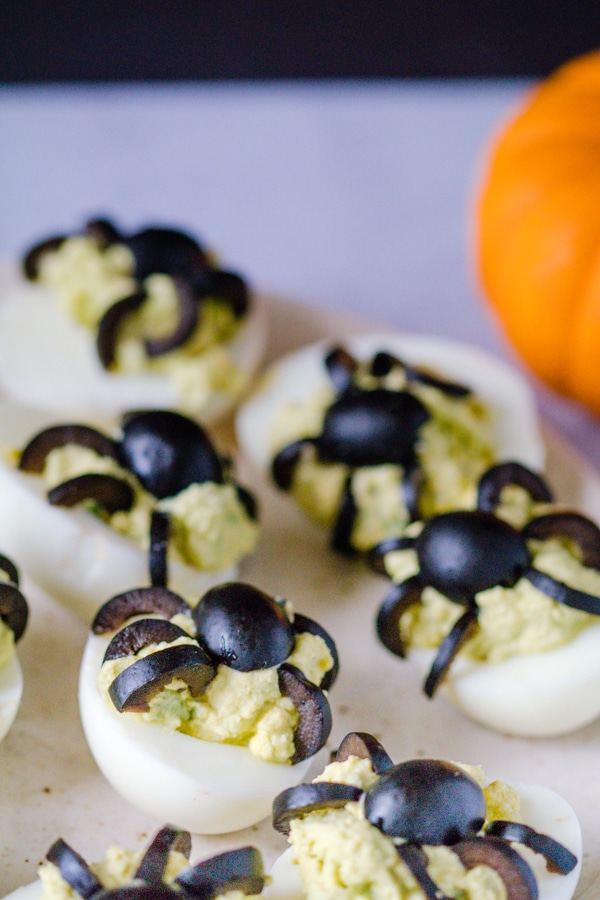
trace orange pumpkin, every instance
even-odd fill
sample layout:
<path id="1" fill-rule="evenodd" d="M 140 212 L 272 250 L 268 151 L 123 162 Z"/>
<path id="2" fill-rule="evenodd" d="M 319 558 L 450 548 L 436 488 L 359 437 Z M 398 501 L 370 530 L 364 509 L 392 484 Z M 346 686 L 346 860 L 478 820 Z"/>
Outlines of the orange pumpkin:
<path id="1" fill-rule="evenodd" d="M 477 257 L 485 291 L 514 347 L 538 376 L 557 391 L 581 401 L 600 415 L 600 51 L 580 57 L 564 65 L 530 92 L 521 111 L 502 129 L 493 146 L 477 208 Z"/>

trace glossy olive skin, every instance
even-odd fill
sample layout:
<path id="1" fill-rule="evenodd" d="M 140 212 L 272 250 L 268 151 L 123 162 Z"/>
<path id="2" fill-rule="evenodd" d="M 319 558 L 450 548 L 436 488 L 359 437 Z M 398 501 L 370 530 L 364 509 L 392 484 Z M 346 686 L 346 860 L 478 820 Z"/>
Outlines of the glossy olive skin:
<path id="1" fill-rule="evenodd" d="M 350 390 L 338 398 L 326 412 L 322 434 L 316 441 L 319 455 L 324 460 L 339 462 L 352 466 L 380 465 L 385 463 L 403 465 L 412 460 L 420 427 L 429 419 L 429 413 L 419 400 L 407 392 L 377 389 L 368 391 Z"/>
<path id="2" fill-rule="evenodd" d="M 215 587 L 206 593 L 192 612 L 199 639 L 217 661 L 239 671 L 251 671 L 276 666 L 284 662 L 292 651 L 295 641 L 294 629 L 283 608 L 267 594 L 251 585 L 240 582 L 232 582 Z"/>
<path id="3" fill-rule="evenodd" d="M 169 410 L 152 410 L 135 414 L 127 417 L 122 429 L 123 435 L 119 450 L 121 462 L 135 474 L 144 487 L 159 499 L 175 495 L 193 483 L 213 482 L 223 483 L 223 470 L 221 461 L 205 431 L 191 419 Z"/>
<path id="4" fill-rule="evenodd" d="M 524 536 L 510 525 L 490 513 L 465 511 L 442 514 L 427 522 L 417 540 L 416 545 L 420 569 L 420 580 L 456 602 L 465 603 L 471 602 L 474 594 L 497 585 L 512 586 L 531 561 Z"/>
<path id="5" fill-rule="evenodd" d="M 485 819 L 486 805 L 483 792 L 477 783 L 459 767 L 451 763 L 436 760 L 418 759 L 398 764 L 383 774 L 380 778 L 365 794 L 365 814 L 368 821 L 387 835 L 428 845 L 452 844 L 475 834 L 480 830 Z"/>

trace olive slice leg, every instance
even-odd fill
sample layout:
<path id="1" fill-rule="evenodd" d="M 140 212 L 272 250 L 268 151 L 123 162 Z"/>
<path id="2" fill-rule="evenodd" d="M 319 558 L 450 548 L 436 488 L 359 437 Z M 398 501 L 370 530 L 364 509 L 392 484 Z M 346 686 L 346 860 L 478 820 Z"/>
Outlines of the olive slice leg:
<path id="1" fill-rule="evenodd" d="M 238 273 L 220 269 L 207 269 L 206 274 L 206 288 L 200 293 L 200 297 L 209 296 L 228 303 L 235 318 L 240 319 L 246 314 L 250 305 L 250 293 L 244 279 Z"/>
<path id="2" fill-rule="evenodd" d="M 56 251 L 60 248 L 67 238 L 66 236 L 55 236 L 36 244 L 27 251 L 23 259 L 22 268 L 27 280 L 34 281 L 38 278 L 40 265 L 43 256 L 47 253 Z"/>
<path id="3" fill-rule="evenodd" d="M 271 466 L 271 474 L 276 485 L 283 490 L 290 490 L 292 483 L 295 469 L 300 459 L 304 446 L 315 444 L 315 438 L 302 438 L 288 445 L 278 452 L 272 461 Z"/>
<path id="4" fill-rule="evenodd" d="M 531 566 L 524 572 L 522 577 L 526 578 L 533 586 L 550 598 L 569 607 L 598 616 L 600 616 L 600 597 L 588 593 L 571 587 L 548 574 Z"/>
<path id="5" fill-rule="evenodd" d="M 149 556 L 149 570 L 151 586 L 166 587 L 168 580 L 168 548 L 170 533 L 170 518 L 168 514 L 154 509 L 151 516 L 150 529 Z"/>
<path id="6" fill-rule="evenodd" d="M 249 518 L 254 521 L 258 521 L 258 504 L 254 495 L 249 491 L 240 485 L 236 484 L 234 485 L 238 499 L 244 508 Z"/>
<path id="7" fill-rule="evenodd" d="M 102 634 L 116 630 L 120 627 L 130 618 L 140 614 L 153 613 L 169 619 L 178 613 L 191 614 L 191 608 L 181 596 L 163 587 L 152 586 L 150 587 L 132 589 L 114 596 L 101 606 L 94 619 L 91 627 L 93 634 Z"/>
<path id="8" fill-rule="evenodd" d="M 198 697 L 203 693 L 216 674 L 216 668 L 206 653 L 197 645 L 179 645 L 157 651 L 139 659 L 115 677 L 109 688 L 109 696 L 118 712 L 148 712 L 150 700 L 163 688 L 175 678 L 183 680 L 189 687 L 193 696 Z"/>
<path id="9" fill-rule="evenodd" d="M 600 569 L 600 529 L 593 521 L 582 515 L 574 512 L 560 512 L 540 516 L 530 521 L 523 530 L 523 536 L 527 539 L 546 540 L 553 537 L 567 538 L 576 544 L 580 552 L 582 564 L 588 567 Z"/>
<path id="10" fill-rule="evenodd" d="M 574 869 L 578 862 L 577 857 L 562 844 L 549 836 L 539 832 L 525 824 L 501 820 L 495 820 L 486 827 L 486 834 L 511 842 L 523 844 L 535 852 L 540 854 L 545 858 L 548 871 L 555 874 L 567 875 Z"/>
<path id="11" fill-rule="evenodd" d="M 406 365 L 402 360 L 386 351 L 379 351 L 371 358 L 370 371 L 373 376 L 377 378 L 382 378 L 388 375 L 391 370 L 396 367 L 406 370 Z"/>
<path id="12" fill-rule="evenodd" d="M 168 620 L 160 618 L 145 618 L 136 620 L 120 629 L 110 641 L 103 658 L 103 662 L 132 655 L 134 655 L 147 646 L 164 642 L 171 643 L 182 637 L 189 638 L 189 634 L 181 628 Z"/>
<path id="13" fill-rule="evenodd" d="M 346 784 L 325 782 L 317 782 L 309 784 L 300 784 L 285 790 L 277 795 L 273 803 L 272 812 L 273 828 L 284 835 L 289 835 L 291 821 L 296 818 L 300 818 L 312 812 L 319 810 L 343 808 L 348 802 L 357 802 L 363 794 L 362 790 L 355 786 Z"/>
<path id="14" fill-rule="evenodd" d="M 297 667 L 284 662 L 278 669 L 279 689 L 283 697 L 289 697 L 297 708 L 299 721 L 294 734 L 295 751 L 289 762 L 294 764 L 314 755 L 326 742 L 332 729 L 332 715 L 328 701 L 322 690 L 310 682 Z"/>
<path id="15" fill-rule="evenodd" d="M 93 500 L 110 514 L 122 510 L 129 510 L 133 504 L 134 498 L 134 492 L 130 484 L 124 480 L 109 474 L 97 473 L 88 473 L 68 480 L 51 489 L 47 494 L 47 498 L 50 504 L 59 506 L 72 507 L 85 500 Z"/>
<path id="16" fill-rule="evenodd" d="M 178 321 L 173 331 L 169 334 L 159 338 L 146 339 L 144 344 L 147 355 L 152 358 L 162 355 L 183 345 L 193 334 L 198 324 L 199 316 L 199 309 L 198 302 L 191 285 L 187 279 L 177 276 L 174 280 L 178 302 Z"/>
<path id="17" fill-rule="evenodd" d="M 423 485 L 424 476 L 417 460 L 413 459 L 406 464 L 403 468 L 403 475 L 401 485 L 402 499 L 406 507 L 411 521 L 418 519 L 420 515 L 420 497 Z"/>
<path id="18" fill-rule="evenodd" d="M 324 675 L 319 686 L 323 690 L 328 691 L 336 681 L 339 671 L 339 656 L 335 642 L 331 636 L 319 623 L 304 615 L 296 613 L 294 616 L 293 626 L 294 632 L 298 635 L 304 633 L 308 633 L 320 637 L 325 643 L 333 659 L 333 666 Z"/>
<path id="19" fill-rule="evenodd" d="M 521 464 L 516 462 L 507 462 L 494 465 L 484 473 L 478 482 L 477 507 L 480 511 L 493 513 L 499 504 L 503 489 L 510 485 L 520 486 L 527 491 L 533 501 L 550 503 L 553 499 L 552 493 L 547 483 L 542 477 Z"/>
<path id="20" fill-rule="evenodd" d="M 120 329 L 125 318 L 140 308 L 147 298 L 146 292 L 141 290 L 118 300 L 108 308 L 98 323 L 96 338 L 96 349 L 99 360 L 104 369 L 109 370 L 114 365 L 116 357 L 116 348 Z"/>
<path id="21" fill-rule="evenodd" d="M 388 576 L 387 570 L 385 564 L 385 556 L 389 553 L 399 550 L 410 549 L 414 549 L 415 543 L 415 538 L 407 537 L 393 537 L 385 540 L 376 545 L 367 552 L 366 560 L 370 568 L 377 573 Z"/>
<path id="22" fill-rule="evenodd" d="M 427 386 L 433 387 L 452 397 L 458 398 L 462 398 L 470 396 L 472 392 L 470 388 L 460 383 L 441 378 L 434 375 L 420 367 L 415 367 L 406 365 L 406 376 L 408 381 L 416 381 Z"/>
<path id="23" fill-rule="evenodd" d="M 24 596 L 14 584 L 0 582 L 0 617 L 13 632 L 15 644 L 21 638 L 26 628 L 28 617 L 28 605 Z"/>
<path id="24" fill-rule="evenodd" d="M 64 424 L 50 427 L 36 434 L 28 443 L 22 451 L 19 462 L 19 470 L 35 473 L 43 472 L 47 457 L 52 450 L 72 444 L 90 449 L 99 455 L 117 459 L 117 445 L 113 440 L 101 432 L 89 426 L 78 424 Z"/>
<path id="25" fill-rule="evenodd" d="M 161 884 L 169 859 L 169 855 L 173 850 L 181 853 L 189 860 L 191 852 L 191 837 L 189 832 L 166 824 L 155 836 L 146 850 L 135 873 L 135 878 L 150 884 Z"/>
<path id="26" fill-rule="evenodd" d="M 66 843 L 62 839 L 58 839 L 51 847 L 46 855 L 46 859 L 58 867 L 62 877 L 73 890 L 84 900 L 88 900 L 103 890 L 103 886 L 90 869 L 84 859 Z"/>
<path id="27" fill-rule="evenodd" d="M 424 853 L 420 847 L 414 844 L 408 842 L 396 846 L 396 850 L 398 855 L 410 871 L 428 900 L 449 900 L 434 882 L 427 870 L 427 859 Z"/>
<path id="28" fill-rule="evenodd" d="M 335 551 L 348 555 L 354 555 L 356 552 L 351 542 L 352 533 L 356 519 L 357 513 L 357 509 L 352 490 L 352 480 L 350 475 L 345 482 L 340 500 L 340 504 L 337 516 L 333 528 L 331 540 L 331 545 Z"/>
<path id="29" fill-rule="evenodd" d="M 453 845 L 452 850 L 458 856 L 465 868 L 469 870 L 480 864 L 494 869 L 502 880 L 505 886 L 508 900 L 537 900 L 538 894 L 537 882 L 531 869 L 518 852 L 502 839 L 487 836 L 473 838 Z"/>
<path id="30" fill-rule="evenodd" d="M 181 872 L 176 878 L 175 883 L 183 886 L 192 897 L 197 897 L 201 900 L 213 900 L 220 895 L 235 891 L 248 895 L 260 894 L 265 883 L 261 851 L 253 847 L 247 846 L 222 853 Z"/>
<path id="31" fill-rule="evenodd" d="M 324 359 L 324 364 L 328 375 L 334 387 L 337 394 L 341 394 L 352 385 L 353 378 L 358 365 L 356 359 L 344 348 L 339 346 L 331 349 L 326 355 Z"/>
<path id="32" fill-rule="evenodd" d="M 396 655 L 404 658 L 406 654 L 405 646 L 401 636 L 400 621 L 403 614 L 410 606 L 420 602 L 423 586 L 418 576 L 414 576 L 398 584 L 394 583 L 386 595 L 380 607 L 376 621 L 376 630 L 379 638 L 386 648 Z"/>
<path id="33" fill-rule="evenodd" d="M 123 241 L 124 237 L 118 230 L 111 221 L 105 218 L 95 218 L 87 221 L 85 225 L 85 234 L 95 240 L 104 249 L 109 246 Z"/>
<path id="34" fill-rule="evenodd" d="M 373 771 L 377 774 L 382 774 L 392 768 L 394 764 L 380 742 L 372 734 L 360 732 L 350 732 L 342 740 L 335 754 L 335 761 L 342 762 L 353 756 L 370 760 Z"/>
<path id="35" fill-rule="evenodd" d="M 17 568 L 9 558 L 0 554 L 0 570 L 4 572 L 12 583 L 17 587 L 19 586 L 19 573 Z"/>
<path id="36" fill-rule="evenodd" d="M 473 633 L 477 625 L 478 607 L 474 604 L 465 611 L 439 646 L 438 651 L 423 687 L 424 693 L 431 699 L 447 673 L 453 661 L 461 647 Z"/>

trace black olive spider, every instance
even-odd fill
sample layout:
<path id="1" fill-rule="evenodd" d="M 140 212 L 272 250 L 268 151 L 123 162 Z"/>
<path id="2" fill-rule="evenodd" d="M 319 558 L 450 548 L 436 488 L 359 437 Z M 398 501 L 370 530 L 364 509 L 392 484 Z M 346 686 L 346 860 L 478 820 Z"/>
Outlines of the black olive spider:
<path id="1" fill-rule="evenodd" d="M 577 546 L 583 565 L 600 570 L 600 529 L 585 516 L 570 511 L 550 512 L 531 519 L 520 532 L 495 514 L 504 487 L 515 484 L 525 489 L 536 503 L 552 502 L 551 490 L 543 479 L 518 463 L 508 462 L 491 467 L 479 480 L 477 510 L 451 512 L 434 517 L 427 522 L 418 536 L 386 540 L 373 548 L 369 556 L 372 568 L 385 574 L 385 555 L 392 551 L 402 549 L 415 549 L 419 565 L 419 573 L 399 583 L 394 583 L 380 606 L 376 622 L 377 636 L 392 653 L 404 658 L 406 650 L 401 634 L 400 621 L 404 612 L 420 601 L 424 587 L 429 586 L 466 609 L 440 644 L 423 688 L 426 695 L 432 697 L 462 646 L 475 633 L 479 611 L 476 594 L 496 586 L 513 587 L 522 577 L 551 599 L 581 611 L 600 616 L 600 597 L 578 590 L 533 566 L 528 541 L 558 538 L 569 540 Z"/>

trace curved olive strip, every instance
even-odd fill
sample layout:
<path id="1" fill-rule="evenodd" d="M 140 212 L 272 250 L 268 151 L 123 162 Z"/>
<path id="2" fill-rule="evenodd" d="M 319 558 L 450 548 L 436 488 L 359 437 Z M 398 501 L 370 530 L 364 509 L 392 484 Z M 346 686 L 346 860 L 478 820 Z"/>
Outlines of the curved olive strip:
<path id="1" fill-rule="evenodd" d="M 395 356 L 385 351 L 381 351 L 375 354 L 371 362 L 371 373 L 376 377 L 385 377 L 395 367 L 399 367 L 404 370 L 407 381 L 415 381 L 436 388 L 450 396 L 459 397 L 466 397 L 472 393 L 471 389 L 459 383 L 438 377 L 420 367 L 411 366 Z"/>
<path id="2" fill-rule="evenodd" d="M 588 593 L 574 588 L 531 566 L 523 575 L 531 584 L 547 596 L 556 601 L 570 607 L 600 617 L 600 597 Z"/>
<path id="3" fill-rule="evenodd" d="M 166 353 L 182 345 L 189 339 L 196 329 L 199 318 L 198 302 L 189 282 L 180 277 L 175 277 L 174 281 L 178 302 L 178 321 L 173 331 L 169 334 L 159 338 L 146 339 L 144 343 L 146 352 L 149 357 L 155 357 Z"/>
<path id="4" fill-rule="evenodd" d="M 150 529 L 149 562 L 149 569 L 151 585 L 155 586 L 166 587 L 168 580 L 168 571 L 167 558 L 170 533 L 170 517 L 165 513 L 154 509 L 151 516 Z"/>
<path id="5" fill-rule="evenodd" d="M 157 833 L 146 850 L 134 875 L 134 879 L 140 879 L 145 882 L 154 885 L 162 883 L 165 872 L 169 859 L 169 855 L 173 850 L 181 853 L 189 860 L 191 852 L 191 837 L 189 832 L 170 825 L 165 825 Z"/>
<path id="6" fill-rule="evenodd" d="M 536 879 L 531 869 L 519 853 L 508 844 L 498 838 L 482 837 L 473 837 L 468 840 L 455 844 L 452 848 L 453 852 L 458 856 L 465 868 L 469 870 L 480 864 L 492 868 L 501 878 L 506 889 L 507 900 L 537 900 L 538 894 L 538 888 Z"/>
<path id="7" fill-rule="evenodd" d="M 486 812 L 486 804 L 483 792 L 477 783 L 459 766 L 444 761 L 420 759 L 398 764 L 381 776 L 379 780 L 365 792 L 365 817 L 386 835 L 430 845 L 453 844 L 478 832 L 484 823 Z"/>
<path id="8" fill-rule="evenodd" d="M 160 499 L 175 495 L 193 483 L 223 483 L 223 470 L 221 461 L 204 429 L 194 421 L 178 413 L 168 410 L 149 410 L 125 416 L 122 428 L 123 435 L 120 447 L 120 455 L 124 466 L 134 473 L 145 488 Z"/>
<path id="9" fill-rule="evenodd" d="M 401 634 L 400 621 L 403 613 L 413 605 L 420 602 L 423 587 L 418 576 L 413 576 L 403 582 L 392 584 L 381 605 L 376 618 L 376 630 L 379 638 L 386 648 L 396 655 L 405 658 L 406 650 Z"/>
<path id="10" fill-rule="evenodd" d="M 164 642 L 172 642 L 183 637 L 189 638 L 190 636 L 186 631 L 170 621 L 163 619 L 147 618 L 136 620 L 118 631 L 111 640 L 104 655 L 103 662 L 135 654 L 148 645 Z"/>
<path id="11" fill-rule="evenodd" d="M 122 510 L 129 510 L 133 504 L 134 498 L 134 491 L 130 484 L 122 479 L 109 474 L 89 473 L 68 480 L 56 486 L 48 492 L 47 499 L 53 505 L 72 507 L 85 500 L 93 500 L 110 514 Z"/>
<path id="12" fill-rule="evenodd" d="M 530 521 L 524 528 L 522 533 L 525 539 L 546 540 L 553 537 L 565 538 L 575 543 L 581 553 L 581 561 L 583 565 L 592 568 L 600 569 L 600 530 L 595 523 L 583 515 L 573 512 L 558 512 L 540 516 Z"/>
<path id="13" fill-rule="evenodd" d="M 24 596 L 14 584 L 0 582 L 0 617 L 13 632 L 15 643 L 20 640 L 26 628 L 28 617 L 28 605 Z"/>
<path id="14" fill-rule="evenodd" d="M 352 479 L 350 474 L 346 479 L 342 492 L 336 519 L 333 526 L 331 540 L 331 545 L 335 551 L 348 555 L 356 553 L 351 542 L 351 538 L 358 510 L 352 491 Z"/>
<path id="15" fill-rule="evenodd" d="M 294 472 L 299 460 L 304 446 L 314 445 L 314 439 L 310 438 L 305 438 L 296 441 L 286 446 L 276 454 L 271 463 L 271 474 L 276 485 L 283 490 L 289 490 L 292 484 Z"/>
<path id="16" fill-rule="evenodd" d="M 447 673 L 452 663 L 462 646 L 472 635 L 477 625 L 478 609 L 474 603 L 455 623 L 438 648 L 437 653 L 423 687 L 424 693 L 430 698 L 432 697 Z"/>
<path id="17" fill-rule="evenodd" d="M 123 242 L 123 236 L 116 228 L 111 221 L 105 218 L 96 218 L 87 221 L 85 227 L 85 234 L 94 239 L 103 249 L 113 244 Z"/>
<path id="18" fill-rule="evenodd" d="M 385 564 L 385 558 L 387 554 L 395 551 L 409 549 L 414 549 L 415 543 L 415 538 L 409 537 L 392 537 L 383 541 L 376 545 L 367 552 L 367 562 L 372 570 L 387 577 L 388 573 Z"/>
<path id="19" fill-rule="evenodd" d="M 236 273 L 220 269 L 209 269 L 205 272 L 204 287 L 197 291 L 200 301 L 205 297 L 212 297 L 216 299 L 226 301 L 229 305 L 234 316 L 239 319 L 247 313 L 250 302 L 248 287 L 244 279 Z"/>
<path id="20" fill-rule="evenodd" d="M 18 587 L 19 585 L 19 573 L 17 568 L 9 558 L 1 554 L 0 555 L 0 571 L 3 571 L 7 576 L 11 583 Z"/>
<path id="21" fill-rule="evenodd" d="M 28 250 L 24 257 L 22 265 L 24 274 L 28 280 L 34 281 L 38 278 L 41 259 L 46 253 L 58 250 L 68 237 L 64 236 L 56 236 L 38 243 Z"/>
<path id="22" fill-rule="evenodd" d="M 516 462 L 507 462 L 494 465 L 482 475 L 478 485 L 477 508 L 485 512 L 492 512 L 496 509 L 500 502 L 503 489 L 510 485 L 520 486 L 526 490 L 534 502 L 549 503 L 553 500 L 552 492 L 544 479 L 521 464 Z"/>
<path id="23" fill-rule="evenodd" d="M 354 357 L 344 348 L 340 346 L 336 346 L 327 353 L 324 359 L 324 364 L 328 375 L 337 393 L 341 394 L 346 390 L 352 386 L 353 377 L 357 369 L 358 365 Z"/>
<path id="24" fill-rule="evenodd" d="M 119 673 L 109 687 L 109 694 L 116 709 L 120 712 L 128 711 L 143 712 L 149 710 L 149 701 L 166 685 L 176 678 L 182 680 L 188 685 L 193 696 L 200 697 L 216 674 L 216 667 L 201 647 L 193 645 L 180 645 L 155 652 L 138 660 Z"/>
<path id="25" fill-rule="evenodd" d="M 107 309 L 98 323 L 96 337 L 96 348 L 99 360 L 104 369 L 108 370 L 114 365 L 116 356 L 116 349 L 120 330 L 125 319 L 140 308 L 147 299 L 147 295 L 144 290 L 140 290 L 118 300 Z"/>
<path id="26" fill-rule="evenodd" d="M 339 671 L 339 657 L 336 645 L 332 637 L 319 623 L 304 615 L 295 613 L 293 623 L 293 629 L 296 634 L 308 633 L 320 637 L 325 643 L 333 659 L 333 663 L 332 668 L 325 673 L 319 687 L 323 690 L 329 690 L 336 681 Z"/>
<path id="27" fill-rule="evenodd" d="M 62 839 L 58 839 L 51 847 L 46 855 L 46 859 L 58 867 L 62 877 L 73 890 L 84 900 L 88 900 L 103 891 L 103 886 L 90 869 L 84 859 L 78 854 Z"/>
<path id="28" fill-rule="evenodd" d="M 176 229 L 151 226 L 128 237 L 123 241 L 135 257 L 135 267 L 134 276 L 141 281 L 153 273 L 161 273 L 169 275 L 190 274 L 208 267 L 208 260 L 205 252 L 195 239 L 186 233 Z"/>
<path id="29" fill-rule="evenodd" d="M 548 871 L 557 874 L 566 875 L 574 869 L 578 861 L 576 856 L 558 841 L 524 824 L 501 820 L 495 820 L 486 827 L 486 835 L 500 838 L 506 841 L 519 843 L 525 845 L 535 852 L 540 854 L 545 858 Z"/>
<path id="30" fill-rule="evenodd" d="M 97 612 L 91 627 L 93 634 L 102 634 L 117 630 L 130 618 L 139 614 L 154 613 L 169 619 L 178 613 L 191 614 L 191 606 L 179 595 L 163 587 L 152 586 L 133 589 L 114 596 L 103 604 Z"/>
<path id="31" fill-rule="evenodd" d="M 357 732 L 351 732 L 345 736 L 339 746 L 334 761 L 342 762 L 353 756 L 370 760 L 373 771 L 377 774 L 382 774 L 393 767 L 393 762 L 379 741 L 369 733 Z"/>
<path id="32" fill-rule="evenodd" d="M 222 853 L 183 871 L 175 878 L 175 884 L 183 886 L 186 891 L 202 900 L 213 900 L 220 895 L 235 890 L 247 895 L 259 894 L 263 889 L 265 882 L 261 853 L 255 847 L 247 846 Z"/>
<path id="33" fill-rule="evenodd" d="M 236 484 L 235 487 L 238 499 L 244 508 L 249 518 L 254 521 L 257 521 L 258 517 L 258 504 L 256 499 L 253 494 L 243 487 Z"/>
<path id="34" fill-rule="evenodd" d="M 43 472 L 47 457 L 52 450 L 63 447 L 68 444 L 73 444 L 90 449 L 102 456 L 117 459 L 117 445 L 113 440 L 97 430 L 89 426 L 77 424 L 64 424 L 50 427 L 36 434 L 28 443 L 22 451 L 19 462 L 19 470 L 36 473 Z"/>
<path id="35" fill-rule="evenodd" d="M 295 752 L 289 761 L 294 764 L 312 756 L 326 743 L 332 728 L 332 718 L 330 706 L 323 691 L 307 679 L 298 667 L 285 663 L 279 666 L 278 673 L 279 690 L 283 696 L 291 699 L 298 712 L 298 724 L 294 733 Z"/>
<path id="36" fill-rule="evenodd" d="M 413 521 L 419 517 L 420 502 L 420 498 L 424 480 L 424 475 L 416 459 L 411 459 L 403 467 L 401 487 L 402 491 L 402 498 L 408 512 L 410 520 Z"/>
<path id="37" fill-rule="evenodd" d="M 294 629 L 282 606 L 264 592 L 248 584 L 232 581 L 210 589 L 201 599 L 192 612 L 198 637 L 217 661 L 237 670 L 246 672 L 275 666 L 285 661 L 292 651 L 295 639 Z"/>
<path id="38" fill-rule="evenodd" d="M 348 802 L 357 802 L 364 793 L 361 789 L 352 785 L 326 782 L 316 782 L 311 784 L 301 784 L 285 790 L 275 798 L 272 809 L 273 827 L 279 832 L 285 835 L 289 834 L 291 820 L 304 816 L 316 810 L 343 808 Z"/>
<path id="39" fill-rule="evenodd" d="M 423 850 L 418 846 L 409 842 L 395 846 L 398 855 L 407 867 L 415 879 L 428 900 L 450 900 L 443 893 L 435 883 L 427 871 L 427 857 Z"/>

